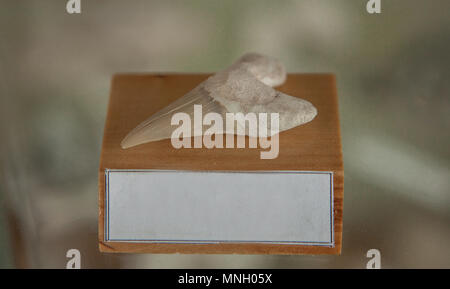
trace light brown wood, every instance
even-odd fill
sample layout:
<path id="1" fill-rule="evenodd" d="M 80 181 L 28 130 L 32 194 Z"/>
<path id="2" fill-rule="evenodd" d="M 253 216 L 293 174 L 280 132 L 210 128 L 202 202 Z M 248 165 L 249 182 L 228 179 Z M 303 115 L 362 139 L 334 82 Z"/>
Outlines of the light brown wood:
<path id="1" fill-rule="evenodd" d="M 335 76 L 328 74 L 289 74 L 286 83 L 276 89 L 288 94 L 308 100 L 318 109 L 318 114 L 314 120 L 304 125 L 280 133 L 279 138 L 280 145 L 278 158 L 270 160 L 260 160 L 260 149 L 174 149 L 169 139 L 145 144 L 123 150 L 120 146 L 120 142 L 128 132 L 152 114 L 186 93 L 208 77 L 208 74 L 152 74 L 150 75 L 117 75 L 113 78 L 110 98 L 105 127 L 99 170 L 99 249 L 103 252 L 163 253 L 256 254 L 340 254 L 342 241 L 343 189 L 343 164 Z M 106 169 L 146 169 L 243 171 L 274 170 L 334 171 L 334 225 L 335 247 L 329 247 L 296 245 L 225 243 L 227 244 L 165 244 L 104 242 L 104 199 L 105 185 L 104 174 Z"/>

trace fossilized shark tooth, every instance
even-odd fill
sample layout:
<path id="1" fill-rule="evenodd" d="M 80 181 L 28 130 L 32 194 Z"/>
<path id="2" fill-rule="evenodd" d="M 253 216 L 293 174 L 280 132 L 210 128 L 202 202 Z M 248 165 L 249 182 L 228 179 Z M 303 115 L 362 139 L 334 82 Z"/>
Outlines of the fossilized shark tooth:
<path id="1" fill-rule="evenodd" d="M 284 67 L 277 59 L 254 53 L 247 53 L 228 68 L 213 75 L 185 95 L 154 114 L 130 131 L 121 143 L 122 148 L 127 148 L 149 142 L 171 138 L 174 128 L 171 124 L 172 116 L 179 112 L 187 113 L 194 120 L 194 105 L 201 105 L 203 115 L 213 112 L 220 114 L 225 119 L 227 113 L 268 113 L 279 113 L 279 131 L 283 131 L 311 121 L 317 114 L 316 108 L 308 101 L 282 93 L 272 88 L 282 84 L 286 78 L 286 72 Z M 183 137 L 198 136 L 204 134 L 203 124 L 200 129 L 192 127 L 191 134 Z M 237 134 L 237 127 L 242 124 L 245 128 L 245 123 L 241 124 L 237 122 L 236 130 L 228 131 L 224 128 L 222 134 Z M 246 129 L 244 134 L 256 137 L 256 133 Z M 270 128 L 267 135 L 271 135 Z"/>

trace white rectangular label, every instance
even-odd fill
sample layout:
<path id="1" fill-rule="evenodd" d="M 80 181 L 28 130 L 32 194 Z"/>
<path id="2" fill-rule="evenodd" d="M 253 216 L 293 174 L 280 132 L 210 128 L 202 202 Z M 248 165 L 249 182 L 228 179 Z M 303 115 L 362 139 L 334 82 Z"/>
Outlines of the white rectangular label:
<path id="1" fill-rule="evenodd" d="M 333 203 L 333 172 L 274 171 L 268 172 L 203 172 L 181 171 L 131 170 L 105 170 L 106 187 L 105 194 L 105 240 L 123 242 L 184 243 L 218 243 L 222 242 L 294 244 L 305 245 L 334 246 Z"/>

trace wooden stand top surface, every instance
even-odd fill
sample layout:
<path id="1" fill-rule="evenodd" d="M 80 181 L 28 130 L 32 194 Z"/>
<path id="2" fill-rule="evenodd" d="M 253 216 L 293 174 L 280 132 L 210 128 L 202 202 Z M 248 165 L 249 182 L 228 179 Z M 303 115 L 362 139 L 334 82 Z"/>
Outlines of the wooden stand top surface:
<path id="1" fill-rule="evenodd" d="M 279 138 L 279 156 L 274 159 L 260 159 L 260 149 L 236 148 L 209 149 L 205 148 L 174 149 L 169 139 L 144 144 L 126 149 L 120 148 L 120 143 L 127 133 L 154 113 L 185 94 L 207 78 L 211 74 L 130 74 L 128 75 L 117 75 L 113 78 L 104 134 L 99 171 L 99 233 L 100 251 L 107 252 L 185 253 L 231 253 L 254 254 L 340 254 L 342 237 L 343 177 L 343 163 L 335 76 L 330 74 L 289 74 L 285 83 L 275 89 L 309 101 L 317 108 L 318 113 L 314 120 L 308 123 L 280 133 Z M 274 170 L 329 171 L 334 173 L 334 204 L 335 248 L 317 246 L 262 244 L 163 244 L 104 242 L 103 226 L 104 222 L 104 196 L 105 186 L 104 175 L 105 169 L 149 169 L 172 170 L 221 171 L 270 171 Z"/>

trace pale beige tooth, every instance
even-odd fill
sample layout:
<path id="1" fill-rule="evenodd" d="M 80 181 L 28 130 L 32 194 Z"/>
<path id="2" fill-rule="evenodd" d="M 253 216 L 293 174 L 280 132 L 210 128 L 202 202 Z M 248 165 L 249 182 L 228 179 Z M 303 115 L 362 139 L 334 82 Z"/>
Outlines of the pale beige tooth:
<path id="1" fill-rule="evenodd" d="M 182 97 L 156 113 L 140 124 L 127 135 L 121 143 L 122 148 L 127 148 L 149 142 L 171 138 L 174 128 L 171 124 L 172 116 L 179 112 L 187 113 L 193 121 L 194 117 L 194 104 L 202 105 L 202 116 L 212 112 L 222 115 L 225 124 L 225 113 L 268 113 L 279 113 L 279 131 L 286 130 L 311 121 L 317 114 L 316 108 L 308 101 L 276 91 L 270 86 L 280 84 L 286 79 L 286 73 L 282 64 L 271 58 L 256 54 L 249 54 L 244 56 L 228 68 L 212 76 Z M 255 137 L 257 132 L 250 132 L 246 130 L 245 134 Z M 194 128 L 192 124 L 190 136 L 194 136 Z M 229 132 L 224 129 L 223 133 L 236 133 L 236 131 Z M 245 126 L 245 123 L 239 124 Z"/>

